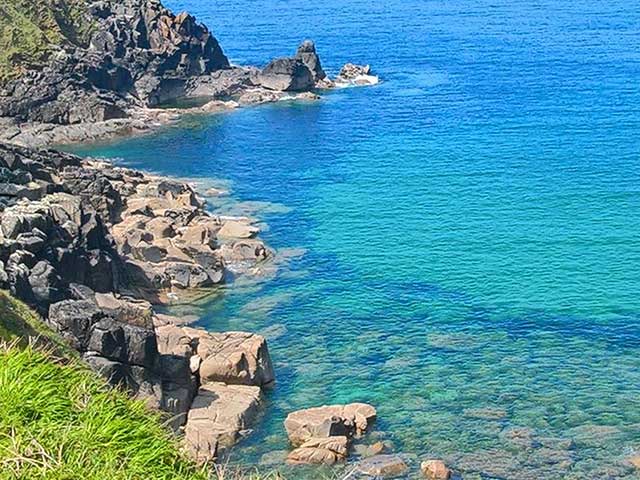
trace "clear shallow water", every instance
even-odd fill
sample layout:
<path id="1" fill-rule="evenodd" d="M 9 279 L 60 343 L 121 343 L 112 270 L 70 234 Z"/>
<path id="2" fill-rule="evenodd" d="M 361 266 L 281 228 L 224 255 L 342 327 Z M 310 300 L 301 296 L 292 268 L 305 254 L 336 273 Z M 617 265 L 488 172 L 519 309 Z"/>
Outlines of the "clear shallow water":
<path id="1" fill-rule="evenodd" d="M 290 410 L 331 402 L 366 401 L 379 407 L 375 436 L 390 438 L 401 453 L 443 456 L 469 478 L 566 479 L 639 478 L 622 460 L 640 448 L 640 75 L 640 5 L 633 1 L 428 1 L 348 2 L 256 1 L 249 4 L 226 1 L 171 0 L 170 7 L 189 10 L 210 25 L 233 62 L 262 64 L 274 56 L 290 54 L 304 37 L 315 38 L 325 69 L 333 74 L 346 60 L 372 64 L 384 82 L 377 86 L 329 93 L 319 103 L 264 106 L 211 117 L 196 117 L 151 136 L 78 148 L 79 153 L 120 157 L 125 164 L 183 177 L 227 179 L 237 199 L 277 204 L 248 204 L 270 227 L 262 236 L 274 247 L 297 256 L 271 281 L 256 285 L 243 282 L 220 297 L 198 306 L 202 325 L 215 330 L 240 329 L 261 331 L 268 335 L 279 381 L 259 430 L 235 455 L 237 459 L 259 463 L 263 454 L 288 448 L 281 422 Z M 514 426 L 532 429 L 539 441 L 530 449 L 509 438 Z M 470 409 L 505 409 L 501 419 L 475 418 Z M 572 448 L 557 439 L 573 439 Z"/>

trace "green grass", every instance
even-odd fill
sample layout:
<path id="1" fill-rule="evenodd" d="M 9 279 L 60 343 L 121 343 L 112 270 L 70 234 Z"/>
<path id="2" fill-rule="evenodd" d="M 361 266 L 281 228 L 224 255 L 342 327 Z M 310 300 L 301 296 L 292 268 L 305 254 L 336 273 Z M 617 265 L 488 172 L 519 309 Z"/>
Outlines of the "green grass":
<path id="1" fill-rule="evenodd" d="M 179 442 L 164 426 L 164 417 L 159 413 L 151 411 L 140 401 L 131 400 L 125 393 L 110 388 L 74 355 L 67 355 L 68 351 L 32 311 L 6 293 L 0 291 L 0 480 L 13 480 L 204 480 L 210 478 L 221 480 L 276 480 L 281 478 L 278 474 L 262 475 L 219 466 L 213 469 L 198 467 L 182 454 Z M 40 342 L 26 340 L 34 336 L 40 336 Z"/>
<path id="2" fill-rule="evenodd" d="M 94 25 L 87 14 L 87 0 L 5 0 L 0 3 L 0 83 L 18 75 L 26 69 L 42 65 L 57 47 L 65 45 L 87 46 Z"/>

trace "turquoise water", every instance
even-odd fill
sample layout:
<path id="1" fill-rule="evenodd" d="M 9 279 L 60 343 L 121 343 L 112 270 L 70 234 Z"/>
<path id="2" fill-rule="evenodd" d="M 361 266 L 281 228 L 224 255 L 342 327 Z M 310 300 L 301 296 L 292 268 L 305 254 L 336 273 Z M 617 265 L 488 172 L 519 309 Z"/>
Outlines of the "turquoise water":
<path id="1" fill-rule="evenodd" d="M 226 1 L 171 0 L 169 6 L 188 9 L 211 26 L 229 57 L 236 63 L 263 63 L 273 56 L 289 54 L 306 35 L 315 39 L 326 70 L 333 73 L 346 61 L 371 63 L 383 81 L 378 87 L 339 90 L 314 103 L 263 106 L 210 117 L 194 117 L 154 135 L 76 149 L 82 153 L 118 157 L 128 165 L 182 177 L 227 179 L 235 197 L 250 202 L 239 206 L 265 221 L 269 228 L 262 236 L 287 259 L 275 279 L 260 284 L 242 280 L 222 296 L 194 307 L 207 328 L 256 330 L 268 335 L 279 384 L 270 395 L 265 418 L 235 459 L 257 463 L 288 447 L 281 421 L 290 410 L 331 402 L 366 401 L 378 406 L 379 417 L 373 437 L 392 440 L 396 451 L 423 457 L 441 455 L 469 479 L 584 479 L 639 478 L 623 460 L 640 448 L 640 6 L 637 1 L 467 0 L 318 2 L 259 0 L 248 4 Z M 529 443 L 512 439 L 513 427 L 526 427 L 536 440 Z M 468 409 L 504 409 L 496 420 Z"/>

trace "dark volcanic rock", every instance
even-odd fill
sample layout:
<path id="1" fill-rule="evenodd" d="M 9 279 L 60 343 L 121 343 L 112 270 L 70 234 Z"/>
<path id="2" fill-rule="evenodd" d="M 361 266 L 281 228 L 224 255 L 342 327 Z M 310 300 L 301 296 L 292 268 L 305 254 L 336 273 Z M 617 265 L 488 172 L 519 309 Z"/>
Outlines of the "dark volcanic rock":
<path id="1" fill-rule="evenodd" d="M 323 71 L 319 57 L 317 54 L 314 42 L 310 40 L 305 40 L 298 48 L 295 57 L 303 62 L 312 73 L 315 82 L 326 78 L 326 73 Z"/>
<path id="2" fill-rule="evenodd" d="M 313 74 L 302 60 L 295 58 L 278 58 L 269 63 L 261 72 L 258 78 L 259 83 L 265 88 L 280 91 L 300 91 L 312 89 L 314 85 L 314 78 Z"/>
<path id="3" fill-rule="evenodd" d="M 14 117 L 22 121 L 61 124 L 96 122 L 127 117 L 127 108 L 134 106 L 151 106 L 184 94 L 186 79 L 229 67 L 229 63 L 218 43 L 205 26 L 197 23 L 194 17 L 186 13 L 174 15 L 157 0 L 140 0 L 108 1 L 93 2 L 88 13 L 96 25 L 89 47 L 67 47 L 66 51 L 61 49 L 43 69 L 29 71 L 21 77 L 7 84 L 0 94 L 0 116 Z"/>

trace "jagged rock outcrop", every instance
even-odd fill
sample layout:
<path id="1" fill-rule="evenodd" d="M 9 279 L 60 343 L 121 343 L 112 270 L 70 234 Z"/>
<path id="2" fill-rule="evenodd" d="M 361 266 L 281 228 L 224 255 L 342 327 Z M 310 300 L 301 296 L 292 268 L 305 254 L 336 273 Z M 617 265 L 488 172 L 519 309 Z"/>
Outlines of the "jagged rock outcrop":
<path id="1" fill-rule="evenodd" d="M 324 80 L 327 76 L 322 68 L 319 56 L 317 54 L 314 42 L 310 40 L 305 40 L 298 48 L 295 57 L 303 62 L 312 73 L 314 82 Z"/>
<path id="2" fill-rule="evenodd" d="M 24 121 L 59 124 L 72 124 L 84 122 L 97 122 L 126 117 L 126 109 L 133 105 L 152 106 L 184 94 L 185 84 L 189 78 L 229 67 L 229 63 L 216 40 L 205 26 L 197 23 L 194 17 L 186 13 L 175 15 L 156 0 L 104 0 L 87 3 L 87 21 L 96 24 L 89 46 L 66 46 L 53 55 L 50 62 L 41 69 L 28 70 L 24 75 L 8 83 L 0 93 L 0 116 L 14 117 Z"/>
<path id="3" fill-rule="evenodd" d="M 327 77 L 321 65 L 320 59 L 316 51 L 314 42 L 306 39 L 298 48 L 294 57 L 277 58 L 271 61 L 259 74 L 257 78 L 257 83 L 264 88 L 275 91 L 307 91 L 314 88 L 327 88 L 333 86 Z"/>

